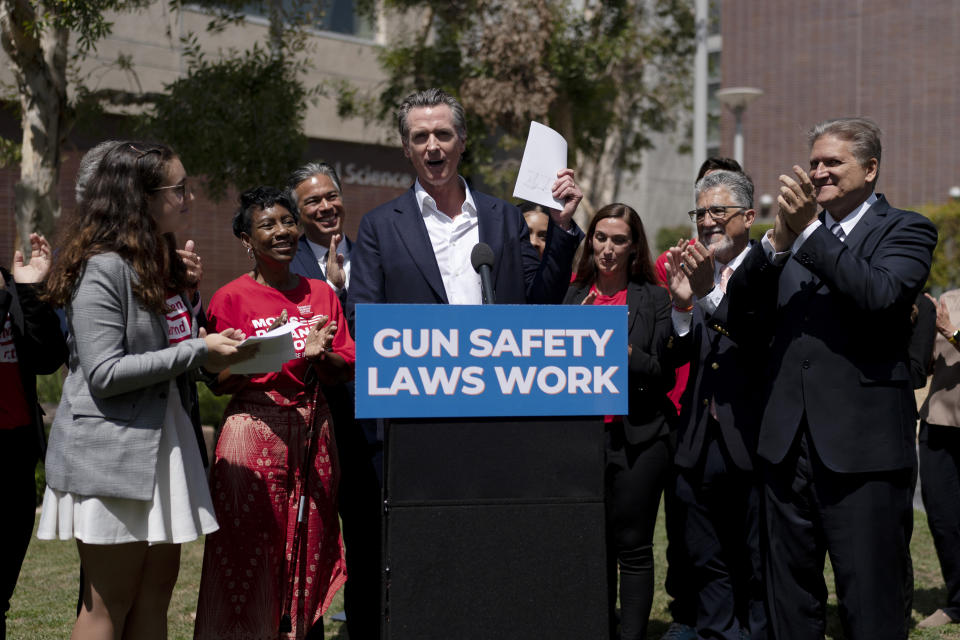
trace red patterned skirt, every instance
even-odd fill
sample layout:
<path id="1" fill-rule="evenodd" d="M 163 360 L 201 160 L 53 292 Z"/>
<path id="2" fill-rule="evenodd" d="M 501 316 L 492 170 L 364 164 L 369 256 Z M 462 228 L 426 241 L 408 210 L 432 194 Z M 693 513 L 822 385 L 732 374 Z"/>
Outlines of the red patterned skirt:
<path id="1" fill-rule="evenodd" d="M 270 640 L 303 638 L 312 624 L 319 620 L 346 579 L 344 552 L 340 532 L 336 501 L 339 471 L 330 413 L 322 394 L 318 394 L 315 443 L 306 482 L 305 520 L 299 536 L 299 553 L 295 553 L 294 540 L 303 468 L 313 404 L 309 399 L 293 406 L 280 406 L 264 393 L 240 393 L 235 396 L 227 407 L 211 473 L 210 488 L 220 529 L 206 538 L 195 632 L 195 640 Z M 279 632 L 284 598 L 289 598 L 291 577 L 295 586 L 291 611 L 292 633 Z"/>

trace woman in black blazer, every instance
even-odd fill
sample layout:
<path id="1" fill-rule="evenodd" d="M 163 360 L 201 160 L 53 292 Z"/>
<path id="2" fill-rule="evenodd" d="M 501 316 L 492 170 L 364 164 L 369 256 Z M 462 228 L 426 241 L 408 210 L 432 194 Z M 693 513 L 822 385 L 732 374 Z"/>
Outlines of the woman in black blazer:
<path id="1" fill-rule="evenodd" d="M 671 461 L 667 416 L 673 413 L 666 393 L 673 383 L 673 367 L 661 364 L 671 333 L 670 300 L 667 291 L 658 285 L 645 233 L 639 215 L 629 206 L 617 203 L 600 208 L 591 222 L 575 279 L 563 301 L 568 304 L 599 304 L 626 305 L 628 314 L 629 356 L 629 413 L 624 416 L 606 416 L 606 466 L 605 470 L 610 614 L 612 637 L 624 640 L 640 640 L 646 637 L 646 628 L 654 593 L 653 536 L 660 498 L 669 474 Z M 619 636 L 616 632 L 615 608 L 617 588 L 617 569 L 619 569 L 621 614 Z"/>

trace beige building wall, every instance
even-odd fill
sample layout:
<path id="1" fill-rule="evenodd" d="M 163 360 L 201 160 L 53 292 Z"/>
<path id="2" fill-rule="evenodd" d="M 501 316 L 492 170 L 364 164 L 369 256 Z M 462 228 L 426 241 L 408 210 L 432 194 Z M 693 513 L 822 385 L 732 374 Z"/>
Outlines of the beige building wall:
<path id="1" fill-rule="evenodd" d="M 108 19 L 114 24 L 111 35 L 98 42 L 96 48 L 81 65 L 80 74 L 91 88 L 107 88 L 131 91 L 159 92 L 186 72 L 187 63 L 183 55 L 182 38 L 196 34 L 206 55 L 213 59 L 223 52 L 244 50 L 256 43 L 266 47 L 268 26 L 266 19 L 249 17 L 240 25 L 230 27 L 220 34 L 208 34 L 205 29 L 212 16 L 190 6 L 181 11 L 171 11 L 167 3 L 161 0 L 137 11 L 110 14 Z M 311 65 L 303 79 L 307 88 L 327 85 L 346 79 L 362 91 L 374 89 L 384 78 L 377 61 L 375 41 L 336 33 L 311 30 L 305 54 Z M 398 146 L 393 130 L 366 124 L 359 118 L 341 119 L 337 117 L 335 99 L 330 95 L 309 104 L 304 123 L 305 132 L 310 138 Z M 7 64 L 0 71 L 0 80 L 12 84 L 14 78 Z M 130 61 L 126 68 L 117 63 L 122 57 Z"/>

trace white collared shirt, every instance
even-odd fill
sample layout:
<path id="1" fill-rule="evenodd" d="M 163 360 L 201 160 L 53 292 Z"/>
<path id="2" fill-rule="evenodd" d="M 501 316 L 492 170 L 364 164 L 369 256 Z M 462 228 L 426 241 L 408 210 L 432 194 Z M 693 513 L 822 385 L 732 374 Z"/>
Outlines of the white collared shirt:
<path id="1" fill-rule="evenodd" d="M 712 315 L 719 306 L 725 293 L 719 286 L 724 269 L 728 266 L 735 272 L 745 258 L 751 247 L 749 243 L 728 265 L 715 260 L 714 287 L 706 296 L 698 300 L 705 315 Z M 680 311 L 675 306 L 672 310 L 672 324 L 677 335 L 681 337 L 686 335 L 689 331 L 692 323 L 692 311 Z"/>
<path id="2" fill-rule="evenodd" d="M 815 219 L 813 223 L 807 226 L 800 235 L 796 238 L 789 251 L 776 252 L 768 236 L 772 234 L 772 230 L 763 235 L 761 242 L 765 254 L 770 262 L 774 264 L 782 264 L 792 254 L 797 252 L 814 231 L 824 224 L 819 219 Z M 839 221 L 845 237 L 849 237 L 854 228 L 866 212 L 878 199 L 875 192 L 871 192 L 867 199 L 854 211 L 845 216 L 843 220 Z M 837 222 L 829 212 L 825 210 L 825 219 L 828 230 Z"/>
<path id="3" fill-rule="evenodd" d="M 461 176 L 460 180 L 465 190 L 465 198 L 459 214 L 454 218 L 439 210 L 433 197 L 428 194 L 417 179 L 414 187 L 416 199 L 422 215 L 440 272 L 448 302 L 452 304 L 481 304 L 482 298 L 480 276 L 472 267 L 471 254 L 474 247 L 479 241 L 479 230 L 477 209 L 470 190 Z"/>
<path id="4" fill-rule="evenodd" d="M 329 246 L 323 246 L 312 241 L 304 236 L 305 239 L 316 257 L 318 265 L 325 278 L 327 278 L 327 258 L 329 251 Z M 344 289 L 348 287 L 350 279 L 350 252 L 344 237 L 338 247 L 338 252 L 344 256 L 343 268 L 345 273 L 345 282 L 343 288 L 337 288 L 328 280 L 326 280 L 329 286 L 335 290 L 338 294 Z"/>

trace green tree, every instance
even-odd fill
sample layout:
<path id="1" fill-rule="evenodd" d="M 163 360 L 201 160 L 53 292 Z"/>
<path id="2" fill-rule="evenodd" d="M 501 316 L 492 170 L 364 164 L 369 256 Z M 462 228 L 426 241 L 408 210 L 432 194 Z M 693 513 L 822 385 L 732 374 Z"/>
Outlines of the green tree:
<path id="1" fill-rule="evenodd" d="M 927 285 L 937 296 L 944 291 L 960 287 L 960 202 L 951 200 L 945 204 L 921 208 L 920 212 L 928 216 L 938 229 L 938 241 L 934 252 L 932 265 Z"/>
<path id="2" fill-rule="evenodd" d="M 303 115 L 306 109 L 307 92 L 296 77 L 296 67 L 287 63 L 283 56 L 274 56 L 260 46 L 212 61 L 205 59 L 194 41 L 188 50 L 188 69 L 186 75 L 166 87 L 166 93 L 158 97 L 146 123 L 147 128 L 158 138 L 172 145 L 192 172 L 205 177 L 207 192 L 216 199 L 222 197 L 230 186 L 242 189 L 264 183 L 283 184 L 290 168 L 299 162 L 306 147 L 306 138 L 302 130 Z"/>
<path id="3" fill-rule="evenodd" d="M 375 95 L 364 94 L 345 82 L 339 88 L 340 115 L 389 121 L 400 99 L 414 90 L 436 86 L 460 97 L 468 114 L 468 128 L 472 141 L 463 171 L 479 178 L 500 195 L 509 195 L 518 164 L 515 151 L 525 142 L 530 119 L 541 121 L 562 133 L 570 145 L 570 163 L 577 168 L 588 207 L 615 199 L 623 170 L 637 168 L 641 151 L 651 146 L 650 133 L 671 129 L 688 104 L 691 58 L 696 44 L 692 4 L 684 0 L 604 0 L 583 4 L 556 0 L 383 0 L 382 7 L 413 28 L 395 29 L 379 57 L 388 79 Z"/>
<path id="4" fill-rule="evenodd" d="M 283 184 L 290 168 L 300 162 L 307 143 L 303 130 L 303 118 L 309 101 L 321 92 L 319 86 L 308 90 L 300 79 L 310 65 L 309 29 L 321 23 L 326 2 L 320 0 L 201 0 L 196 3 L 211 13 L 205 32 L 216 33 L 242 22 L 251 13 L 266 16 L 269 21 L 267 40 L 243 51 L 229 50 L 210 55 L 202 51 L 198 34 L 188 34 L 181 39 L 186 67 L 185 75 L 165 87 L 165 93 L 156 99 L 143 122 L 146 131 L 172 145 L 192 172 L 205 177 L 208 195 L 221 198 L 230 186 L 241 190 L 262 183 Z M 179 7 L 182 0 L 174 0 L 174 6 Z"/>
<path id="5" fill-rule="evenodd" d="M 21 141 L 4 140 L 0 145 L 5 163 L 20 162 L 20 180 L 15 186 L 15 213 L 17 228 L 16 246 L 27 244 L 29 233 L 35 231 L 50 235 L 60 214 L 60 205 L 57 192 L 60 169 L 60 147 L 77 115 L 85 105 L 102 100 L 131 103 L 138 99 L 120 92 L 76 90 L 70 99 L 68 85 L 78 83 L 77 65 L 102 37 L 109 33 L 112 24 L 105 19 L 105 12 L 142 7 L 143 0 L 0 0 L 0 43 L 11 61 L 17 92 L 15 101 L 19 108 L 22 132 Z M 69 50 L 71 34 L 76 38 L 73 50 Z"/>
<path id="6" fill-rule="evenodd" d="M 144 130 L 172 142 L 194 171 L 209 172 L 212 194 L 221 195 L 229 184 L 242 188 L 260 181 L 278 181 L 278 171 L 299 160 L 305 141 L 302 132 L 302 114 L 310 94 L 298 79 L 306 63 L 301 54 L 306 50 L 305 28 L 322 17 L 323 0 L 200 0 L 190 3 L 210 10 L 209 32 L 216 32 L 242 20 L 244 12 L 259 9 L 271 18 L 268 41 L 247 51 L 223 51 L 212 61 L 200 53 L 197 34 L 189 34 L 183 39 L 189 65 L 186 77 L 169 86 L 167 94 L 88 87 L 79 69 L 83 60 L 111 30 L 110 12 L 132 11 L 150 4 L 150 0 L 0 0 L 0 43 L 10 59 L 16 82 L 15 95 L 6 97 L 19 107 L 22 132 L 20 141 L 0 139 L 0 164 L 20 163 L 20 180 L 15 186 L 16 246 L 23 246 L 34 230 L 51 236 L 61 211 L 58 195 L 62 142 L 81 116 L 101 114 L 104 105 L 148 105 L 148 116 L 139 121 Z M 130 60 L 121 55 L 115 63 L 133 73 Z M 170 10 L 180 10 L 181 0 L 170 0 Z"/>

